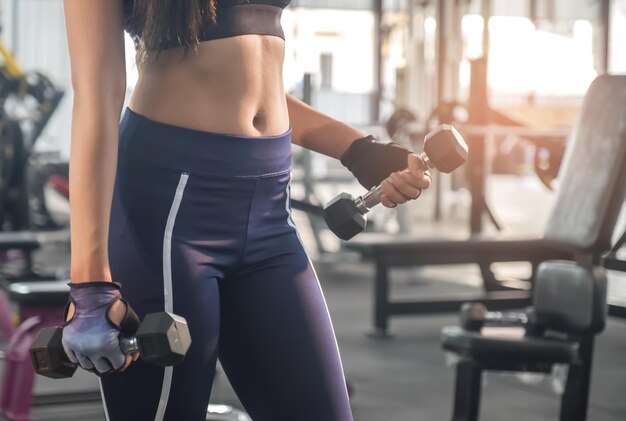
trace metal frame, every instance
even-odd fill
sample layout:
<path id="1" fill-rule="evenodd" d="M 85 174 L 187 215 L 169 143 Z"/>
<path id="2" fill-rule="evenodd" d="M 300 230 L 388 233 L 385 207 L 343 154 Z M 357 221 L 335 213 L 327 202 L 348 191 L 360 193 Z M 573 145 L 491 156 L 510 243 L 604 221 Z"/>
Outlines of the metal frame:
<path id="1" fill-rule="evenodd" d="M 515 359 L 510 361 L 500 360 L 489 363 L 478 361 L 470 356 L 465 356 L 457 363 L 452 421 L 479 421 L 482 375 L 483 371 L 517 371 L 546 372 L 541 366 L 533 367 Z M 578 360 L 570 363 L 565 390 L 561 400 L 559 421 L 585 421 L 587 417 L 592 368 L 594 339 L 593 334 L 588 334 L 579 341 L 579 351 Z"/>
<path id="2" fill-rule="evenodd" d="M 602 265 L 607 269 L 622 272 L 626 272 L 626 261 L 622 260 L 617 257 L 617 251 L 626 244 L 626 230 L 616 242 L 611 249 L 610 252 L 605 255 L 602 260 Z M 609 316 L 626 319 L 626 306 L 614 304 L 609 304 Z"/>
<path id="3" fill-rule="evenodd" d="M 493 290 L 487 290 L 482 294 L 456 294 L 452 297 L 441 297 L 437 299 L 429 298 L 411 301 L 390 301 L 390 281 L 389 276 L 390 270 L 393 266 L 381 260 L 377 260 L 374 287 L 373 331 L 370 336 L 383 338 L 392 336 L 388 333 L 389 327 L 389 320 L 392 316 L 405 315 L 415 315 L 445 313 L 453 313 L 458 311 L 463 303 L 470 301 L 483 303 L 489 308 L 495 310 L 501 310 L 527 307 L 531 301 L 531 293 L 526 290 Z"/>
<path id="4" fill-rule="evenodd" d="M 467 241 L 449 241 L 445 240 L 404 244 L 390 236 L 388 242 L 370 246 L 366 240 L 362 243 L 355 241 L 346 243 L 345 247 L 359 252 L 375 264 L 373 326 L 372 336 L 383 338 L 388 337 L 389 319 L 394 316 L 445 313 L 453 313 L 459 310 L 462 304 L 468 301 L 481 302 L 493 310 L 524 308 L 531 304 L 531 295 L 529 290 L 512 288 L 495 277 L 489 266 L 495 262 L 529 262 L 532 266 L 533 272 L 529 280 L 518 280 L 525 287 L 531 287 L 535 270 L 541 262 L 554 259 L 572 260 L 575 256 L 571 252 L 556 248 L 541 239 L 532 239 L 513 241 L 484 241 L 479 238 Z M 412 267 L 451 264 L 479 264 L 483 278 L 483 292 L 471 294 L 455 294 L 447 296 L 433 296 L 411 301 L 391 301 L 390 296 L 391 283 L 390 272 L 393 267 Z"/>

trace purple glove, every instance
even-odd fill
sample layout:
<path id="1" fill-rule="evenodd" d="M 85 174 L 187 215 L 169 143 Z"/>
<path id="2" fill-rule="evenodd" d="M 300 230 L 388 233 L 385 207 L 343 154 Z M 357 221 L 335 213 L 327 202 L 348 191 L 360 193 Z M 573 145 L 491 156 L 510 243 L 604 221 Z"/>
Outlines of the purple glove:
<path id="1" fill-rule="evenodd" d="M 119 370 L 125 364 L 125 356 L 120 346 L 119 336 L 134 336 L 139 326 L 139 319 L 130 306 L 125 302 L 126 313 L 119 327 L 109 319 L 109 310 L 112 304 L 121 299 L 120 284 L 109 282 L 87 282 L 85 283 L 70 283 L 70 301 L 74 306 L 74 314 L 71 319 L 67 320 L 63 329 L 62 344 L 66 354 L 70 360 L 86 370 L 101 374 Z"/>

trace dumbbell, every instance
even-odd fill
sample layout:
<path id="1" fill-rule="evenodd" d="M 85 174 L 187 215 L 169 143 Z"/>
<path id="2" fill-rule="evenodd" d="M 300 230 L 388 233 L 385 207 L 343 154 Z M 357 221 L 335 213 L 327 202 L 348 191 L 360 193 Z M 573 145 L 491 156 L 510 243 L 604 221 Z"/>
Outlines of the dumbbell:
<path id="1" fill-rule="evenodd" d="M 186 320 L 179 316 L 166 312 L 147 314 L 142 321 L 134 337 L 120 337 L 120 346 L 123 353 L 127 354 L 135 352 L 139 352 L 143 361 L 162 367 L 180 364 L 183 360 L 192 342 Z M 37 374 L 55 379 L 72 377 L 77 368 L 77 364 L 71 362 L 67 357 L 62 346 L 62 328 L 56 327 L 48 327 L 40 330 L 30 348 L 30 352 L 33 365 Z"/>
<path id="2" fill-rule="evenodd" d="M 355 198 L 346 193 L 342 193 L 331 200 L 324 208 L 324 218 L 331 231 L 339 238 L 347 241 L 365 229 L 367 222 L 366 214 L 375 206 L 381 202 L 382 186 L 373 187 L 366 195 Z M 434 168 L 445 173 L 450 173 L 466 162 L 468 153 L 468 146 L 462 137 L 455 128 L 449 125 L 442 125 L 427 134 L 424 141 L 424 152 L 419 155 L 425 169 Z"/>
<path id="3" fill-rule="evenodd" d="M 479 303 L 464 303 L 461 308 L 460 313 L 461 325 L 464 330 L 479 332 L 484 326 L 495 327 L 521 327 L 528 328 L 535 323 L 534 313 L 531 308 L 524 312 L 489 312 L 483 304 Z"/>

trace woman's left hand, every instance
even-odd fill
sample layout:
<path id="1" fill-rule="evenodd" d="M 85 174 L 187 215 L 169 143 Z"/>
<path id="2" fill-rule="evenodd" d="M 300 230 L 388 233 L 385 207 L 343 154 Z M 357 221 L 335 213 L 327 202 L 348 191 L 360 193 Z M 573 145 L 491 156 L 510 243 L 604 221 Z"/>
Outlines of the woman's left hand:
<path id="1" fill-rule="evenodd" d="M 383 191 L 381 198 L 381 203 L 386 207 L 393 208 L 408 201 L 417 199 L 421 194 L 422 190 L 429 188 L 432 182 L 430 175 L 427 170 L 424 170 L 424 165 L 419 157 L 414 154 L 409 154 L 407 157 L 408 168 L 402 171 L 394 172 L 386 179 L 381 183 Z"/>

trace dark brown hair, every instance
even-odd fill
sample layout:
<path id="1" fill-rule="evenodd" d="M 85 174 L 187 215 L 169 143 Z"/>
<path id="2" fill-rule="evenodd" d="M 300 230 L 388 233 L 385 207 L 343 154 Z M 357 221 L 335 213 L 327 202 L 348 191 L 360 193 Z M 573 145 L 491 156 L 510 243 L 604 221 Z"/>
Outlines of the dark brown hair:
<path id="1" fill-rule="evenodd" d="M 142 22 L 142 28 L 140 36 L 140 52 L 145 58 L 162 49 L 164 45 L 184 47 L 185 54 L 194 45 L 199 42 L 200 30 L 203 23 L 208 16 L 215 22 L 216 16 L 216 0 L 134 0 L 133 18 Z"/>

